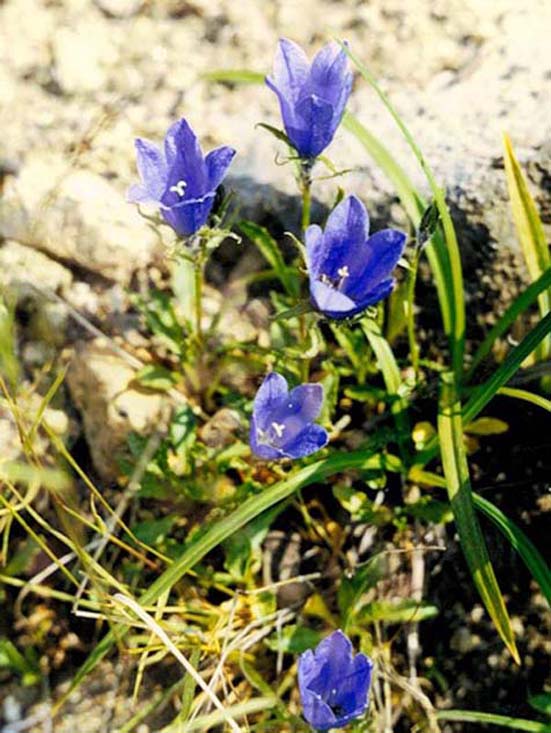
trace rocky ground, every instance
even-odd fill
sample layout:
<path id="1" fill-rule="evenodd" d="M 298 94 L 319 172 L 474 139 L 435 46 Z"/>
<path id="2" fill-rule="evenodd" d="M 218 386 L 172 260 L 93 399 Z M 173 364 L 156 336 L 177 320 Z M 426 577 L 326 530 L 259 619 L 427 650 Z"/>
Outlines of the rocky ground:
<path id="1" fill-rule="evenodd" d="M 163 0 L 5 0 L 0 3 L 0 168 L 3 195 L 0 201 L 0 285 L 15 288 L 21 322 L 20 357 L 26 369 L 44 368 L 62 349 L 69 363 L 67 403 L 51 407 L 49 421 L 60 435 L 89 443 L 94 471 L 107 482 L 117 478 L 113 457 L 130 429 L 146 432 L 158 422 L 161 406 L 156 395 L 133 394 L 126 388 L 146 347 L 128 309 L 127 285 L 138 290 L 146 279 L 162 279 L 163 253 L 155 236 L 125 199 L 126 188 L 136 179 L 133 138 L 138 135 L 159 139 L 174 118 L 187 116 L 207 148 L 229 143 L 239 150 L 228 184 L 237 192 L 245 216 L 296 228 L 297 201 L 289 168 L 273 165 L 279 145 L 255 123 L 279 124 L 276 100 L 266 87 L 215 85 L 201 76 L 218 68 L 269 70 L 278 37 L 289 36 L 312 51 L 332 35 L 346 39 L 390 95 L 444 186 L 454 213 L 467 272 L 466 290 L 473 338 L 511 301 L 524 277 L 508 207 L 503 167 L 501 133 L 507 130 L 528 176 L 547 230 L 551 233 L 551 146 L 549 140 L 551 73 L 549 54 L 550 4 L 545 0 L 480 2 L 476 0 L 301 0 Z M 365 200 L 377 220 L 404 221 L 391 189 L 350 134 L 341 129 L 328 153 L 337 166 L 354 170 L 338 182 Z M 349 107 L 390 148 L 423 191 L 426 187 L 422 176 L 389 117 L 371 90 L 358 78 Z M 0 415 L 0 433 L 3 455 L 15 455 L 15 429 L 7 415 Z M 333 200 L 335 181 L 320 183 L 314 193 L 324 205 Z M 224 254 L 223 273 L 238 265 L 242 251 L 233 245 Z M 247 314 L 241 327 L 255 330 L 255 322 Z M 213 292 L 215 310 L 222 299 Z M 462 645 L 460 630 L 453 644 Z M 113 339 L 101 341 L 101 331 Z"/>

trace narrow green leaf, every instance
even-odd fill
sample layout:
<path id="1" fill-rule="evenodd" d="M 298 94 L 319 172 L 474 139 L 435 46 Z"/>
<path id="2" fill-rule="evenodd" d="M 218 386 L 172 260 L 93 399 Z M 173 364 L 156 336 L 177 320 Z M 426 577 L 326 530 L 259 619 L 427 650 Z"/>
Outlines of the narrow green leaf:
<path id="1" fill-rule="evenodd" d="M 260 122 L 256 126 L 264 129 L 269 132 L 277 139 L 283 142 L 292 150 L 294 150 L 294 147 L 291 141 L 284 131 L 269 124 Z"/>
<path id="2" fill-rule="evenodd" d="M 297 276 L 287 267 L 277 243 L 271 236 L 267 229 L 250 221 L 242 221 L 237 225 L 240 230 L 259 250 L 262 255 L 270 265 L 276 274 L 288 294 L 295 298 L 299 296 L 299 284 Z"/>
<path id="3" fill-rule="evenodd" d="M 461 406 L 456 394 L 454 375 L 450 372 L 443 372 L 441 376 L 441 392 L 439 402 L 438 428 L 442 461 L 448 494 L 452 508 L 463 552 L 475 584 L 499 634 L 516 662 L 520 662 L 509 617 L 505 605 L 488 553 L 483 535 L 474 509 L 467 461 L 463 441 L 463 426 L 461 412 Z"/>
<path id="4" fill-rule="evenodd" d="M 520 528 L 493 504 L 480 495 L 476 495 L 475 500 L 476 507 L 491 519 L 510 543 L 513 548 L 517 551 L 541 589 L 544 596 L 551 607 L 551 571 L 540 552 Z"/>
<path id="5" fill-rule="evenodd" d="M 350 49 L 346 44 L 340 43 L 343 49 L 358 69 L 361 75 L 375 91 L 395 121 L 417 160 L 425 175 L 433 193 L 434 200 L 440 215 L 446 245 L 447 263 L 441 249 L 437 249 L 438 257 L 438 270 L 442 272 L 442 276 L 449 274 L 451 292 L 446 298 L 451 317 L 451 341 L 450 345 L 454 372 L 458 381 L 462 378 L 465 334 L 465 306 L 464 301 L 462 268 L 459 248 L 453 223 L 445 199 L 444 191 L 439 187 L 433 174 L 421 151 L 410 132 L 390 101 L 367 68 Z"/>
<path id="6" fill-rule="evenodd" d="M 487 381 L 476 389 L 462 410 L 463 420 L 467 423 L 475 419 L 491 400 L 516 372 L 527 357 L 547 334 L 551 332 L 551 314 L 548 314 L 544 319 L 540 321 L 508 355 L 503 362 Z M 438 436 L 435 436 L 416 457 L 416 464 L 425 465 L 438 454 Z"/>
<path id="7" fill-rule="evenodd" d="M 248 499 L 229 515 L 215 523 L 187 547 L 183 554 L 166 569 L 142 595 L 139 600 L 143 607 L 155 603 L 159 597 L 168 591 L 208 553 L 260 514 L 296 493 L 301 488 L 324 480 L 333 475 L 343 471 L 373 467 L 373 458 L 377 456 L 374 451 L 363 451 L 335 454 L 305 467 L 289 477 L 269 487 L 263 492 Z M 55 710 L 59 710 L 67 698 L 106 655 L 117 641 L 121 641 L 129 630 L 128 625 L 121 625 L 114 628 L 101 639 L 74 677 L 71 687 L 56 703 Z"/>
<path id="8" fill-rule="evenodd" d="M 373 160 L 387 177 L 395 190 L 405 210 L 416 229 L 419 227 L 423 213 L 426 209 L 426 203 L 421 195 L 415 188 L 411 180 L 395 160 L 390 153 L 367 129 L 352 113 L 346 111 L 343 118 L 343 126 L 355 136 Z M 445 333 L 450 339 L 452 331 L 452 315 L 449 294 L 451 290 L 451 278 L 449 260 L 442 234 L 437 230 L 425 249 L 434 278 L 440 306 Z"/>
<path id="9" fill-rule="evenodd" d="M 540 552 L 522 530 L 495 505 L 477 493 L 473 492 L 472 497 L 475 507 L 489 518 L 517 552 L 540 587 L 551 607 L 551 570 Z M 435 486 L 445 489 L 447 488 L 446 479 L 439 475 L 433 473 L 419 470 L 415 466 L 410 473 L 410 479 L 429 486 Z"/>
<path id="10" fill-rule="evenodd" d="M 551 333 L 551 313 L 548 313 L 524 338 L 508 355 L 499 367 L 486 382 L 475 391 L 464 407 L 463 418 L 466 422 L 471 422 L 484 408 L 500 389 L 507 383 L 520 367 L 522 363 L 537 347 L 546 336 Z"/>
<path id="11" fill-rule="evenodd" d="M 310 313 L 314 311 L 312 304 L 308 301 L 302 301 L 293 307 L 277 313 L 270 319 L 274 321 L 279 321 L 292 319 L 305 314 Z"/>
<path id="12" fill-rule="evenodd" d="M 535 405 L 551 413 L 551 400 L 545 398 L 539 395 L 533 393 L 526 390 L 514 388 L 503 387 L 498 390 L 498 394 L 525 401 Z"/>
<path id="13" fill-rule="evenodd" d="M 476 369 L 483 359 L 489 355 L 495 341 L 504 334 L 515 321 L 519 315 L 526 311 L 536 300 L 539 295 L 545 290 L 551 287 L 551 269 L 545 272 L 534 282 L 529 285 L 516 299 L 501 317 L 488 333 L 483 341 L 477 349 L 473 357 L 471 365 L 464 380 L 468 383 L 471 379 Z"/>
<path id="14" fill-rule="evenodd" d="M 399 398 L 393 402 L 391 409 L 395 420 L 402 460 L 406 463 L 408 454 L 407 438 L 410 434 L 410 426 L 407 411 L 407 401 L 400 393 L 402 382 L 401 374 L 390 345 L 382 335 L 378 326 L 371 320 L 364 318 L 361 322 L 362 328 L 376 357 L 378 365 L 382 373 L 388 395 Z"/>
<path id="15" fill-rule="evenodd" d="M 343 127 L 354 135 L 374 161 L 384 173 L 392 184 L 408 216 L 416 226 L 420 223 L 422 215 L 426 208 L 423 198 L 417 191 L 412 181 L 381 142 L 349 111 L 345 111 L 342 122 Z"/>
<path id="16" fill-rule="evenodd" d="M 143 367 L 137 372 L 132 381 L 134 383 L 147 389 L 158 391 L 169 391 L 177 382 L 177 375 L 161 365 L 149 364 Z"/>
<path id="17" fill-rule="evenodd" d="M 526 264 L 532 281 L 537 280 L 545 272 L 551 268 L 551 258 L 542 223 L 521 168 L 515 156 L 510 138 L 504 133 L 504 143 L 505 153 L 504 158 L 506 174 L 514 221 Z M 541 292 L 538 298 L 538 303 L 542 319 L 551 311 L 551 287 Z M 550 358 L 551 352 L 551 335 L 541 342 L 537 356 L 542 359 Z"/>
<path id="18" fill-rule="evenodd" d="M 203 74 L 202 78 L 208 81 L 225 84 L 263 84 L 267 75 L 263 72 L 258 72 L 247 69 L 219 69 Z"/>
<path id="19" fill-rule="evenodd" d="M 436 606 L 425 601 L 420 601 L 410 598 L 402 598 L 395 601 L 382 600 L 378 601 L 373 601 L 364 605 L 357 613 L 357 622 L 363 624 L 383 621 L 392 624 L 418 622 L 432 618 L 438 615 L 439 611 Z"/>
<path id="20" fill-rule="evenodd" d="M 551 693 L 547 692 L 548 693 L 543 693 L 537 694 L 529 697 L 529 703 L 533 708 L 539 712 L 543 713 L 544 715 L 551 716 Z"/>
<path id="21" fill-rule="evenodd" d="M 457 710 L 438 711 L 436 716 L 438 720 L 479 723 L 512 729 L 519 732 L 536 733 L 551 733 L 551 724 L 542 723 L 523 719 L 482 712 Z"/>

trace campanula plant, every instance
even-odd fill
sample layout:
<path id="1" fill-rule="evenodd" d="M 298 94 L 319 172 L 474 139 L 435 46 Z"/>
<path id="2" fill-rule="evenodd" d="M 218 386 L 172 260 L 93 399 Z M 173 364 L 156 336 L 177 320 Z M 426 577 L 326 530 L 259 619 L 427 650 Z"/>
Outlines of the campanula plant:
<path id="1" fill-rule="evenodd" d="M 361 653 L 354 655 L 351 642 L 341 630 L 337 630 L 320 642 L 314 651 L 308 650 L 298 657 L 298 681 L 304 717 L 315 730 L 322 731 L 343 727 L 353 720 L 363 715 L 367 709 L 373 664 L 367 656 Z"/>
<path id="2" fill-rule="evenodd" d="M 170 127 L 165 137 L 163 149 L 143 138 L 137 138 L 135 142 L 138 169 L 142 182 L 131 186 L 128 192 L 129 201 L 140 204 L 152 204 L 158 206 L 164 219 L 181 237 L 190 237 L 205 225 L 213 207 L 217 188 L 223 180 L 236 152 L 232 147 L 224 146 L 215 149 L 204 156 L 197 137 L 186 120 L 182 118 Z"/>
<path id="3" fill-rule="evenodd" d="M 364 205 L 357 197 L 350 195 L 338 204 L 329 216 L 324 231 L 317 225 L 309 226 L 305 234 L 310 293 L 313 305 L 328 318 L 343 319 L 356 315 L 385 298 L 391 293 L 395 283 L 392 273 L 404 250 L 406 235 L 400 231 L 392 229 L 382 229 L 369 237 L 369 217 Z"/>
<path id="4" fill-rule="evenodd" d="M 250 429 L 250 444 L 254 455 L 267 460 L 275 460 L 285 458 L 297 459 L 312 454 L 325 446 L 328 441 L 328 434 L 324 428 L 314 423 L 321 410 L 324 396 L 322 385 L 313 383 L 299 385 L 290 391 L 286 379 L 276 372 L 272 372 L 264 380 L 255 397 Z"/>
<path id="5" fill-rule="evenodd" d="M 337 43 L 330 43 L 324 46 L 310 63 L 304 51 L 294 42 L 285 38 L 280 40 L 275 58 L 272 76 L 266 77 L 266 84 L 278 97 L 284 126 L 287 136 L 301 158 L 311 160 L 320 155 L 331 142 L 342 117 L 351 91 L 353 76 L 348 68 L 346 53 Z"/>

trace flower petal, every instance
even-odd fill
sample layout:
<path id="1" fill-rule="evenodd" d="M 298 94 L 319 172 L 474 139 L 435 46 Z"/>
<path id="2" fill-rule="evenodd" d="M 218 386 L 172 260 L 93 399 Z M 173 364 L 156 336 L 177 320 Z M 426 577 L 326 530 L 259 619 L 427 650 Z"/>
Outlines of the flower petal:
<path id="1" fill-rule="evenodd" d="M 132 184 L 127 191 L 127 201 L 131 203 L 142 204 L 158 204 L 159 200 L 152 197 L 148 189 L 147 190 L 143 184 Z"/>
<path id="2" fill-rule="evenodd" d="M 209 189 L 213 191 L 219 186 L 225 176 L 228 169 L 236 153 L 233 148 L 226 146 L 221 146 L 208 153 L 205 159 Z"/>
<path id="3" fill-rule="evenodd" d="M 307 256 L 307 266 L 311 277 L 316 277 L 321 273 L 320 266 L 323 261 L 323 255 L 324 251 L 323 244 L 323 233 L 321 228 L 317 225 L 310 225 L 305 232 L 305 240 Z"/>
<path id="4" fill-rule="evenodd" d="M 175 149 L 175 156 L 170 167 L 165 191 L 163 197 L 163 204 L 170 206 L 176 204 L 182 196 L 175 191 L 171 191 L 171 188 L 177 187 L 182 180 L 185 184 L 183 196 L 187 199 L 194 198 L 200 198 L 210 191 L 204 157 L 197 137 L 186 120 L 182 118 L 176 125 L 171 127 L 167 139 L 167 146 L 170 151 L 169 155 L 172 159 Z"/>
<path id="5" fill-rule="evenodd" d="M 335 207 L 328 218 L 323 236 L 323 242 L 319 247 L 319 255 L 316 261 L 317 276 L 325 275 L 330 281 L 335 282 L 339 281 L 341 277 L 339 270 L 344 267 L 348 268 L 347 280 L 352 280 L 357 269 L 356 259 L 358 251 L 363 251 L 369 230 L 369 217 L 364 205 L 357 197 L 352 195 L 347 197 Z M 346 282 L 340 290 L 347 292 Z"/>
<path id="6" fill-rule="evenodd" d="M 257 456 L 266 460 L 276 460 L 282 457 L 282 452 L 260 441 L 259 442 L 258 429 L 254 415 L 251 419 L 250 432 L 250 446 L 253 453 Z"/>
<path id="7" fill-rule="evenodd" d="M 311 94 L 301 98 L 296 104 L 295 109 L 297 128 L 286 127 L 289 136 L 301 156 L 305 158 L 315 158 L 328 146 L 333 138 L 336 127 L 333 123 L 333 106 L 318 95 Z"/>
<path id="8" fill-rule="evenodd" d="M 275 422 L 284 426 L 284 432 L 279 446 L 285 453 L 289 445 L 293 444 L 299 435 L 319 416 L 323 402 L 324 396 L 323 385 L 311 383 L 300 385 L 292 390 L 271 413 L 271 423 Z"/>
<path id="9" fill-rule="evenodd" d="M 310 279 L 310 290 L 311 296 L 314 306 L 326 316 L 337 319 L 347 318 L 359 312 L 357 304 L 343 293 L 318 280 Z"/>
<path id="10" fill-rule="evenodd" d="M 273 420 L 273 414 L 287 397 L 289 392 L 287 382 L 283 376 L 275 372 L 271 372 L 265 378 L 262 384 L 256 394 L 253 405 L 253 415 L 257 425 L 261 430 L 266 430 Z"/>
<path id="11" fill-rule="evenodd" d="M 355 300 L 359 300 L 368 292 L 373 289 L 382 281 L 387 279 L 395 268 L 404 250 L 407 236 L 401 231 L 392 229 L 385 229 L 377 232 L 370 237 L 361 248 L 355 252 L 355 259 L 350 261 L 351 276 L 344 285 L 343 290 L 348 296 Z"/>
<path id="12" fill-rule="evenodd" d="M 337 722 L 337 718 L 329 706 L 318 695 L 307 689 L 301 696 L 304 717 L 314 730 L 323 731 L 338 727 Z"/>
<path id="13" fill-rule="evenodd" d="M 390 295 L 395 285 L 395 278 L 388 278 L 375 286 L 372 290 L 365 294 L 365 296 L 357 301 L 357 309 L 356 314 L 377 303 Z"/>
<path id="14" fill-rule="evenodd" d="M 165 136 L 164 143 L 164 151 L 168 169 L 170 169 L 176 160 L 178 147 L 178 143 L 177 141 L 178 135 L 183 119 L 181 119 L 171 124 Z"/>
<path id="15" fill-rule="evenodd" d="M 286 457 L 294 459 L 304 457 L 318 451 L 326 445 L 328 441 L 328 436 L 327 432 L 322 426 L 315 424 L 310 424 L 303 430 L 290 442 L 283 445 L 281 451 Z"/>
<path id="16" fill-rule="evenodd" d="M 334 106 L 341 101 L 343 89 L 347 88 L 352 80 L 352 74 L 347 68 L 347 57 L 345 52 L 338 43 L 333 42 L 327 44 L 319 50 L 314 59 L 311 66 L 309 79 L 312 92 L 323 98 Z"/>
<path id="17" fill-rule="evenodd" d="M 298 409 L 303 419 L 311 422 L 317 418 L 322 408 L 324 397 L 324 390 L 322 385 L 318 383 L 308 383 L 297 386 L 289 392 L 289 398 L 286 404 L 287 409 L 293 413 Z"/>
<path id="18" fill-rule="evenodd" d="M 164 156 L 158 147 L 148 140 L 141 138 L 136 138 L 135 144 L 137 159 L 137 166 L 144 188 L 149 192 L 150 200 L 159 201 L 165 189 L 168 175 L 167 165 Z"/>
<path id="19" fill-rule="evenodd" d="M 297 102 L 307 81 L 310 69 L 309 61 L 304 51 L 299 45 L 288 39 L 282 38 L 279 42 L 274 61 L 273 76 L 267 79 L 268 85 L 272 88 L 276 87 L 280 94 L 287 99 L 288 103 L 292 106 Z"/>
<path id="20" fill-rule="evenodd" d="M 352 720 L 362 715 L 367 709 L 373 664 L 368 657 L 360 653 L 354 657 L 347 667 L 342 668 L 339 685 L 326 700 L 333 709 L 338 708 L 341 714 L 337 715 L 338 725 L 342 727 Z"/>
<path id="21" fill-rule="evenodd" d="M 193 234 L 207 222 L 210 213 L 214 202 L 215 193 L 211 192 L 200 198 L 183 200 L 176 204 L 171 206 L 163 206 L 161 209 L 162 214 L 166 221 L 174 228 L 176 232 L 182 236 L 189 236 Z"/>

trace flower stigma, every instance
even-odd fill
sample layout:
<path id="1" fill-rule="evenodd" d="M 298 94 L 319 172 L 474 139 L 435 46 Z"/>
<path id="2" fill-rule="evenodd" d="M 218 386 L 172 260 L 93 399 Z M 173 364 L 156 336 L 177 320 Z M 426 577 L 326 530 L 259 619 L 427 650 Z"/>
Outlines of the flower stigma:
<path id="1" fill-rule="evenodd" d="M 174 185 L 170 186 L 169 191 L 171 192 L 175 192 L 179 197 L 183 197 L 185 193 L 185 189 L 187 185 L 186 181 L 182 180 L 180 180 Z"/>

